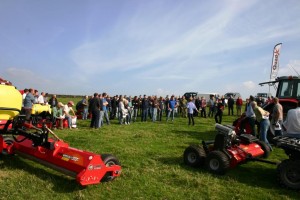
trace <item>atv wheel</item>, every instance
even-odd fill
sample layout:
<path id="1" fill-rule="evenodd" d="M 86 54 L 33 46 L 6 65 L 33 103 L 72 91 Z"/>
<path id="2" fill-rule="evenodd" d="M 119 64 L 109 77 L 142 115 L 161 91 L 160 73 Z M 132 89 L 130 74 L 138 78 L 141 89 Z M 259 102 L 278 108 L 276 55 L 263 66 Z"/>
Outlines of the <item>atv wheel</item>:
<path id="1" fill-rule="evenodd" d="M 260 145 L 261 148 L 264 152 L 265 153 L 261 156 L 264 158 L 268 158 L 270 154 L 271 150 L 270 148 L 265 142 L 261 141 L 257 141 L 254 143 L 258 143 L 256 144 Z"/>
<path id="2" fill-rule="evenodd" d="M 110 154 L 102 154 L 101 157 L 103 161 L 107 167 L 115 165 L 120 165 L 120 163 L 118 159 L 112 155 Z M 101 180 L 101 182 L 107 182 L 112 181 L 115 177 L 116 176 L 112 176 L 112 172 L 107 172 Z"/>
<path id="3" fill-rule="evenodd" d="M 221 151 L 216 150 L 209 153 L 206 160 L 206 166 L 211 173 L 222 175 L 227 171 L 230 166 L 230 162 L 229 158 L 226 154 Z"/>
<path id="4" fill-rule="evenodd" d="M 279 182 L 282 186 L 284 186 L 288 188 L 297 190 L 300 189 L 300 160 L 295 160 L 287 159 L 280 163 L 277 168 L 277 174 Z"/>
<path id="5" fill-rule="evenodd" d="M 204 166 L 205 162 L 206 154 L 204 150 L 201 146 L 197 145 L 191 145 L 185 149 L 183 157 L 184 159 L 184 163 L 189 166 L 193 167 L 197 167 Z"/>

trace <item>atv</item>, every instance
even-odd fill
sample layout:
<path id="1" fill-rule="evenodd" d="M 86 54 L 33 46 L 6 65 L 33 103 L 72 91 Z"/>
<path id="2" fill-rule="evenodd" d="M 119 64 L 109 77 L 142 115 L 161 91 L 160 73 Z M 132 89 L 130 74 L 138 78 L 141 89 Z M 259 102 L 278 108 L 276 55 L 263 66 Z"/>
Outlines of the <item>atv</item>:
<path id="1" fill-rule="evenodd" d="M 270 149 L 268 145 L 250 134 L 245 134 L 237 135 L 234 130 L 234 126 L 226 125 L 216 124 L 217 133 L 214 141 L 202 141 L 202 145 L 197 144 L 193 144 L 187 147 L 184 152 L 183 158 L 186 165 L 193 167 L 200 167 L 205 166 L 212 173 L 221 175 L 226 173 L 226 171 L 248 161 L 255 161 L 269 162 L 259 158 L 267 158 L 270 153 Z"/>
<path id="2" fill-rule="evenodd" d="M 276 146 L 282 148 L 288 156 L 289 158 L 281 162 L 277 167 L 277 174 L 280 185 L 292 189 L 300 190 L 300 139 L 283 136 L 279 136 L 274 138 L 274 139 Z"/>

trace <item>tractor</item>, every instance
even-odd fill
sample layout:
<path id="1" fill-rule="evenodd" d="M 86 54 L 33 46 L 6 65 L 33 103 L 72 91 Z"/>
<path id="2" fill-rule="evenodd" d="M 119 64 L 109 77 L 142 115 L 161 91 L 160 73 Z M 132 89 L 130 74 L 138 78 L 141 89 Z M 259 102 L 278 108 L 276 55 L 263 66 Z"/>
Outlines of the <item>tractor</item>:
<path id="1" fill-rule="evenodd" d="M 300 78 L 296 76 L 283 76 L 281 77 L 277 77 L 276 80 L 267 82 L 260 83 L 258 84 L 262 86 L 267 84 L 271 86 L 272 84 L 276 90 L 276 96 L 279 100 L 279 103 L 282 105 L 283 109 L 283 114 L 284 120 L 289 109 L 297 108 L 297 104 L 300 100 Z M 240 129 L 240 124 L 243 117 L 241 117 L 234 122 L 235 130 L 238 133 L 243 132 L 247 133 L 251 132 L 249 124 L 245 124 L 245 129 L 242 131 Z M 272 103 L 266 103 L 262 105 L 262 108 L 270 113 L 270 121 L 271 119 L 272 113 L 273 111 L 274 103 L 270 102 Z M 273 138 L 275 135 L 275 131 L 273 126 L 270 126 L 270 128 L 268 132 L 268 139 L 272 144 L 273 142 Z"/>
<path id="2" fill-rule="evenodd" d="M 226 125 L 216 124 L 217 133 L 214 141 L 202 141 L 202 146 L 198 144 L 193 144 L 187 147 L 184 152 L 183 158 L 186 165 L 193 167 L 200 167 L 205 166 L 212 173 L 221 175 L 226 173 L 227 170 L 235 167 L 240 164 L 245 163 L 248 161 L 256 161 L 269 162 L 260 158 L 266 158 L 270 155 L 270 150 L 269 146 L 255 137 L 250 134 L 237 135 L 234 130 L 234 126 Z"/>
<path id="3" fill-rule="evenodd" d="M 22 157 L 32 160 L 51 168 L 70 176 L 76 179 L 76 180 L 81 186 L 85 186 L 113 180 L 121 174 L 121 168 L 119 160 L 114 156 L 110 154 L 97 154 L 71 147 L 54 133 L 48 126 L 47 120 L 41 121 L 43 122 L 32 123 L 25 120 L 25 116 L 20 114 L 22 103 L 22 98 L 21 94 L 11 83 L 0 78 L 0 153 L 11 155 L 15 154 Z"/>

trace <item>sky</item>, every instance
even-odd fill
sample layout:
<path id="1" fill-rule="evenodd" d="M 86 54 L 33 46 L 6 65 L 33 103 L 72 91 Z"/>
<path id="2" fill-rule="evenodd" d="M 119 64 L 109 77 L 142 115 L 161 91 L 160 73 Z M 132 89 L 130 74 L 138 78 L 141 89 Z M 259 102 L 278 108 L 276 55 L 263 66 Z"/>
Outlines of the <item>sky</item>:
<path id="1" fill-rule="evenodd" d="M 10 81 L 19 89 L 32 88 L 53 94 L 91 95 L 96 92 L 105 92 L 113 96 L 117 94 L 130 95 L 154 95 L 163 96 L 172 94 L 180 96 L 187 92 L 209 93 L 213 92 L 222 95 L 228 92 L 239 92 L 243 99 L 259 92 L 270 92 L 275 95 L 275 90 L 271 87 L 257 85 L 262 82 L 269 81 L 274 47 L 278 43 L 282 43 L 279 59 L 279 76 L 297 75 L 300 71 L 300 0 L 294 0 L 208 0 L 84 0 L 0 0 L 0 77 Z"/>

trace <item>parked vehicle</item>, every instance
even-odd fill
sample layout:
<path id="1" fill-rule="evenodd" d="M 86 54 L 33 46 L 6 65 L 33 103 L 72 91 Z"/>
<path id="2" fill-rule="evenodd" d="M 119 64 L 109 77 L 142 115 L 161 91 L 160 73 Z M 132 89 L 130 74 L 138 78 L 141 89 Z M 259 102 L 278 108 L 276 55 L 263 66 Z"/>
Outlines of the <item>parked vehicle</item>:
<path id="1" fill-rule="evenodd" d="M 257 93 L 256 97 L 256 101 L 258 101 L 259 98 L 261 98 L 263 103 L 265 103 L 269 96 L 270 97 L 273 95 L 270 93 Z"/>
<path id="2" fill-rule="evenodd" d="M 187 92 L 182 96 L 185 96 L 186 99 L 189 99 L 190 97 L 194 97 L 193 98 L 197 96 L 198 93 L 196 92 Z"/>
<path id="3" fill-rule="evenodd" d="M 230 98 L 231 95 L 234 100 L 235 100 L 239 97 L 241 97 L 241 94 L 237 92 L 229 92 L 225 94 L 224 97 L 226 99 Z"/>

